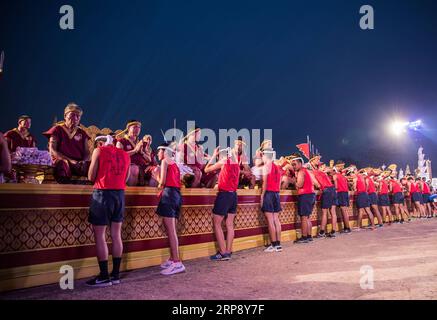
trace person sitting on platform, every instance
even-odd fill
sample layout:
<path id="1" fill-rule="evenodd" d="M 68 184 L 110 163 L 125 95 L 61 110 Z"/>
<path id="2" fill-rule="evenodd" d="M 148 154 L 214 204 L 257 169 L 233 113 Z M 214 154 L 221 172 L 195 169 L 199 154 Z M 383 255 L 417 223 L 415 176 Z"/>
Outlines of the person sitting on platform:
<path id="1" fill-rule="evenodd" d="M 218 177 L 218 172 L 211 172 L 205 173 L 204 168 L 205 170 L 206 162 L 210 161 L 210 156 L 204 152 L 203 146 L 198 143 L 201 136 L 201 129 L 197 127 L 187 134 L 185 143 L 184 143 L 179 147 L 181 154 L 181 161 L 193 171 L 194 177 L 191 187 L 195 188 L 203 186 L 207 188 L 212 188 L 216 185 Z"/>
<path id="2" fill-rule="evenodd" d="M 94 188 L 89 213 L 88 222 L 92 223 L 96 246 L 97 256 L 100 272 L 98 276 L 86 282 L 87 285 L 94 287 L 102 287 L 120 283 L 119 271 L 122 258 L 123 246 L 121 235 L 122 222 L 124 218 L 126 181 L 129 175 L 130 159 L 127 153 L 115 147 L 112 143 L 112 139 L 107 137 L 106 141 L 102 138 L 98 139 L 108 145 L 96 147 L 93 152 L 88 175 L 88 179 L 94 183 Z M 106 241 L 106 229 L 109 225 L 111 232 L 113 270 L 110 276 L 108 270 L 108 247 Z"/>
<path id="3" fill-rule="evenodd" d="M 155 152 L 151 147 L 153 139 L 151 135 L 145 135 L 143 138 L 143 150 L 144 156 L 146 160 L 145 177 L 145 181 L 146 185 L 154 187 L 158 186 L 158 181 L 159 169 L 157 161 Z"/>
<path id="4" fill-rule="evenodd" d="M 0 183 L 4 183 L 4 174 L 6 174 L 10 173 L 11 169 L 11 159 L 10 154 L 8 148 L 7 142 L 2 133 L 0 131 Z"/>
<path id="5" fill-rule="evenodd" d="M 118 139 L 116 146 L 121 149 L 127 152 L 131 158 L 131 162 L 130 175 L 127 183 L 129 187 L 130 186 L 138 186 L 136 185 L 145 186 L 145 171 L 149 163 L 143 148 L 144 144 L 143 140 L 139 140 L 139 135 L 141 131 L 141 122 L 137 120 L 130 120 L 126 125 L 126 129 L 117 135 Z"/>
<path id="6" fill-rule="evenodd" d="M 253 189 L 255 185 L 256 181 L 256 177 L 252 173 L 249 163 L 248 158 L 244 150 L 246 143 L 244 142 L 242 137 L 238 137 L 234 142 L 234 147 L 232 150 L 240 166 L 240 174 L 239 187 L 247 187 Z"/>
<path id="7" fill-rule="evenodd" d="M 32 148 L 36 146 L 36 141 L 34 137 L 30 134 L 29 130 L 31 126 L 31 116 L 23 115 L 18 118 L 18 124 L 17 128 L 12 129 L 8 131 L 4 134 L 8 145 L 9 150 L 11 153 L 16 151 L 17 147 L 21 147 Z"/>
<path id="8" fill-rule="evenodd" d="M 63 184 L 70 183 L 73 175 L 86 177 L 87 175 L 90 162 L 89 155 L 88 141 L 90 138 L 84 130 L 79 127 L 80 122 L 83 112 L 81 108 L 74 103 L 69 103 L 64 110 L 64 121 L 56 124 L 47 131 L 42 134 L 49 139 L 49 151 L 53 159 L 54 165 L 54 177 L 57 182 Z"/>

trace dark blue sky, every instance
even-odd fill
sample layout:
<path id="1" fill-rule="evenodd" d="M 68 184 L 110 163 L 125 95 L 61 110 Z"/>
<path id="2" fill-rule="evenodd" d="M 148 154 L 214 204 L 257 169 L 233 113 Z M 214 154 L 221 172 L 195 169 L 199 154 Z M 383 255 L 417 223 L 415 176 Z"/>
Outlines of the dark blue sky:
<path id="1" fill-rule="evenodd" d="M 0 8 L 0 49 L 6 53 L 5 72 L 0 81 L 0 105 L 3 112 L 0 121 L 0 130 L 4 131 L 14 126 L 20 113 L 33 116 L 33 131 L 37 136 L 40 148 L 45 146 L 46 140 L 40 133 L 49 127 L 55 115 L 60 119 L 65 105 L 71 101 L 77 102 L 86 110 L 82 120 L 85 125 L 95 124 L 100 127 L 123 128 L 127 119 L 137 118 L 143 121 L 143 134 L 149 131 L 155 138 L 155 144 L 161 141 L 160 128 L 170 128 L 174 117 L 180 123 L 195 119 L 199 126 L 211 128 L 273 128 L 274 145 L 280 154 L 290 154 L 309 134 L 326 160 L 342 158 L 359 159 L 363 165 L 396 162 L 403 165 L 407 162 L 415 166 L 417 145 L 423 144 L 427 153 L 437 162 L 437 18 L 437 4 L 431 0 L 358 1 L 353 0 L 289 1 L 107 1 L 19 1 L 1 1 Z M 425 121 L 425 131 L 414 138 L 393 139 L 384 128 L 396 114 L 409 121 L 419 118 Z M 359 7 L 364 4 L 372 4 L 375 10 L 375 30 L 365 32 L 359 28 Z M 59 7 L 69 3 L 75 10 L 75 31 L 62 31 L 59 27 Z"/>

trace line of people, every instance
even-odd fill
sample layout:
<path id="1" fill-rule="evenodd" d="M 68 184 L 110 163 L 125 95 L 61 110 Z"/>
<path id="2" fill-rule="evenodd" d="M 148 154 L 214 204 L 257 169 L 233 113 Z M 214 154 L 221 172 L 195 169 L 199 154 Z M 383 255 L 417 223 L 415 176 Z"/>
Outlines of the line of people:
<path id="1" fill-rule="evenodd" d="M 306 165 L 300 154 L 294 154 L 284 160 L 276 161 L 274 149 L 264 147 L 260 154 L 263 163 L 262 172 L 262 189 L 260 201 L 260 209 L 265 215 L 269 231 L 270 243 L 264 251 L 269 252 L 282 252 L 281 239 L 281 226 L 279 215 L 282 210 L 280 199 L 280 186 L 283 181 L 282 177 L 289 175 L 297 191 L 297 212 L 300 218 L 302 235 L 294 243 L 301 244 L 313 241 L 312 234 L 313 226 L 309 217 L 313 213 L 316 200 L 316 188 L 322 193 L 320 197 L 322 212 L 321 223 L 316 237 L 335 237 L 338 230 L 336 207 L 340 207 L 343 220 L 342 233 L 351 233 L 349 217 L 350 204 L 349 191 L 355 191 L 358 214 L 357 229 L 381 227 L 398 222 L 410 221 L 412 216 L 419 218 L 434 217 L 436 206 L 431 207 L 429 190 L 426 182 L 410 177 L 397 181 L 395 168 L 385 171 L 369 168 L 359 170 L 354 166 L 345 167 L 344 163 L 340 161 L 334 166 L 328 167 L 320 161 L 320 155 L 313 156 Z M 98 287 L 120 283 L 119 269 L 122 253 L 121 228 L 124 210 L 124 197 L 125 181 L 129 178 L 130 157 L 126 152 L 110 144 L 96 148 L 93 154 L 88 178 L 94 182 L 94 190 L 90 207 L 89 220 L 95 232 L 100 274 L 87 282 L 88 285 Z M 205 174 L 213 172 L 218 173 L 218 191 L 212 211 L 213 227 L 218 249 L 216 253 L 209 258 L 213 261 L 226 261 L 231 259 L 233 254 L 234 222 L 237 213 L 238 201 L 237 191 L 241 172 L 238 156 L 234 149 L 217 147 L 204 169 Z M 178 146 L 174 143 L 164 143 L 158 147 L 157 155 L 160 162 L 157 178 L 159 203 L 155 212 L 162 218 L 169 242 L 170 256 L 161 266 L 161 275 L 170 275 L 186 271 L 181 259 L 177 231 L 177 222 L 180 216 L 182 203 L 180 170 L 175 160 Z M 108 250 L 105 238 L 105 231 L 107 224 L 111 226 L 113 265 L 112 273 L 108 274 Z M 406 209 L 404 194 L 410 196 L 414 205 L 412 214 Z M 369 226 L 364 226 L 361 221 L 366 213 L 369 218 Z M 331 216 L 332 231 L 327 233 L 328 215 Z M 222 230 L 225 223 L 226 235 Z"/>

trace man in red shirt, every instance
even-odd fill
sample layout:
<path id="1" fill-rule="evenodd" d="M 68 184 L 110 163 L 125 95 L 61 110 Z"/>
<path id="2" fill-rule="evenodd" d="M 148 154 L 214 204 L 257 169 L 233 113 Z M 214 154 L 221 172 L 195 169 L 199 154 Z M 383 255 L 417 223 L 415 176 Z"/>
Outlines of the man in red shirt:
<path id="1" fill-rule="evenodd" d="M 126 152 L 117 148 L 113 145 L 97 147 L 93 153 L 87 179 L 95 183 L 91 201 L 88 221 L 92 224 L 95 237 L 98 263 L 99 263 L 100 273 L 97 277 L 87 281 L 87 285 L 94 287 L 102 287 L 120 283 L 119 271 L 122 257 L 123 246 L 121 236 L 121 229 L 124 216 L 125 204 L 125 197 L 124 192 L 129 172 L 130 159 Z M 106 229 L 109 224 L 111 230 L 112 248 L 113 270 L 111 276 L 108 272 L 108 247 L 106 241 Z"/>
<path id="2" fill-rule="evenodd" d="M 279 214 L 282 210 L 280 202 L 280 189 L 282 169 L 273 162 L 275 153 L 272 148 L 264 148 L 261 152 L 263 164 L 263 180 L 261 198 L 261 210 L 266 215 L 271 243 L 264 251 L 267 252 L 278 252 L 282 251 L 282 247 L 280 243 L 281 237 L 281 223 L 279 219 Z"/>
<path id="3" fill-rule="evenodd" d="M 321 164 L 320 160 L 321 156 L 317 155 L 311 158 L 309 162 L 313 169 L 312 172 L 314 176 L 318 182 L 320 186 L 321 193 L 321 200 L 322 216 L 321 221 L 320 230 L 317 236 L 318 238 L 327 236 L 333 238 L 334 238 L 338 227 L 337 224 L 337 220 L 335 200 L 335 189 L 334 185 L 329 177 L 326 172 L 325 172 L 319 168 Z M 328 211 L 331 216 L 331 220 L 332 230 L 330 234 L 325 234 L 328 220 Z"/>
<path id="4" fill-rule="evenodd" d="M 302 236 L 293 243 L 300 244 L 308 243 L 312 241 L 312 224 L 309 218 L 312 213 L 316 199 L 315 194 L 314 187 L 321 188 L 311 171 L 304 167 L 304 162 L 302 158 L 298 153 L 294 153 L 291 157 L 291 164 L 296 176 L 295 180 L 296 180 L 295 184 L 297 189 L 298 197 L 298 214 L 301 219 L 301 224 Z"/>
<path id="5" fill-rule="evenodd" d="M 389 174 L 391 174 L 387 171 L 384 171 L 378 178 L 378 203 L 381 208 L 382 212 L 383 223 L 387 222 L 386 221 L 386 220 L 387 215 L 389 220 L 387 225 L 391 225 L 392 222 L 394 222 L 391 210 L 390 209 L 390 201 L 388 193 L 389 193 Z"/>
<path id="6" fill-rule="evenodd" d="M 32 135 L 29 130 L 31 126 L 31 116 L 23 115 L 18 118 L 18 124 L 17 128 L 12 129 L 5 133 L 5 137 L 7 141 L 9 150 L 11 153 L 16 151 L 17 147 L 22 147 L 31 148 L 36 146 L 36 140 Z"/>
<path id="7" fill-rule="evenodd" d="M 362 219 L 364 214 L 367 213 L 369 221 L 371 225 L 371 229 L 373 230 L 375 226 L 374 221 L 374 217 L 370 209 L 370 202 L 369 197 L 367 191 L 367 185 L 364 176 L 365 170 L 361 169 L 359 172 L 353 175 L 354 186 L 354 190 L 356 193 L 356 203 L 358 210 L 357 228 L 366 228 L 362 226 Z M 356 168 L 352 167 L 352 172 L 354 173 L 356 172 Z"/>
<path id="8" fill-rule="evenodd" d="M 213 221 L 214 231 L 218 244 L 219 249 L 217 253 L 209 258 L 214 261 L 225 261 L 231 259 L 234 236 L 234 220 L 237 212 L 238 198 L 237 192 L 240 173 L 240 166 L 235 153 L 232 152 L 230 148 L 219 150 L 219 147 L 217 147 L 205 168 L 205 173 L 213 172 L 220 170 L 218 181 L 218 192 L 213 209 Z M 227 233 L 227 239 L 225 239 L 222 227 L 223 220 L 225 220 Z M 219 154 L 220 158 L 218 162 L 213 163 Z"/>
<path id="9" fill-rule="evenodd" d="M 375 183 L 374 176 L 379 174 L 381 173 L 378 169 L 374 169 L 370 167 L 369 167 L 365 169 L 367 175 L 365 177 L 369 199 L 371 211 L 373 212 L 374 216 L 376 216 L 378 221 L 378 227 L 383 227 L 383 221 L 378 206 L 378 196 L 376 192 L 376 188 Z"/>
<path id="10" fill-rule="evenodd" d="M 88 143 L 89 137 L 85 131 L 79 127 L 81 118 L 83 112 L 81 108 L 74 103 L 70 103 L 64 110 L 64 121 L 56 124 L 47 131 L 43 133 L 49 140 L 49 150 L 54 162 L 54 178 L 59 183 L 70 183 L 73 175 L 82 176 L 87 176 L 89 165 L 89 152 Z"/>
<path id="11" fill-rule="evenodd" d="M 423 204 L 427 212 L 427 216 L 428 218 L 432 218 L 433 216 L 433 212 L 431 206 L 431 202 L 430 198 L 431 194 L 429 185 L 428 184 L 425 177 L 423 177 L 422 180 L 422 186 L 421 184 L 422 190 L 423 200 Z"/>
<path id="12" fill-rule="evenodd" d="M 345 163 L 342 161 L 338 161 L 334 168 L 335 172 L 333 175 L 333 179 L 336 190 L 336 205 L 340 207 L 342 214 L 344 227 L 342 233 L 349 233 L 351 232 L 349 219 L 349 215 L 347 210 L 350 206 L 349 195 L 349 191 L 348 182 L 346 178 L 342 173 L 344 169 Z"/>

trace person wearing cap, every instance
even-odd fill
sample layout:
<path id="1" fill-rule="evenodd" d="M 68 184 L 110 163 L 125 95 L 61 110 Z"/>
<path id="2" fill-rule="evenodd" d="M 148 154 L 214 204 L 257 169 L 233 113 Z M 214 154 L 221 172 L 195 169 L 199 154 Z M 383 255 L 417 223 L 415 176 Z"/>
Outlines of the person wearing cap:
<path id="1" fill-rule="evenodd" d="M 366 173 L 365 180 L 366 178 L 367 191 L 369 198 L 370 208 L 373 213 L 377 218 L 378 223 L 376 227 L 383 227 L 383 221 L 378 206 L 378 196 L 376 192 L 376 188 L 375 184 L 374 175 L 379 174 L 378 170 L 368 167 L 369 168 L 365 168 Z"/>
<path id="2" fill-rule="evenodd" d="M 94 185 L 89 212 L 88 222 L 92 224 L 96 245 L 97 257 L 100 271 L 99 275 L 86 282 L 87 285 L 93 287 L 102 287 L 120 283 L 120 267 L 122 258 L 123 246 L 121 235 L 121 230 L 124 217 L 125 205 L 125 195 L 126 181 L 129 175 L 130 159 L 126 152 L 120 149 L 116 148 L 112 142 L 112 138 L 109 134 L 108 136 L 98 136 L 97 141 L 104 144 L 94 149 L 88 174 L 88 178 Z M 108 269 L 108 247 L 106 241 L 106 229 L 109 225 L 112 243 L 112 253 L 113 269 L 110 275 Z"/>
<path id="3" fill-rule="evenodd" d="M 367 185 L 365 177 L 366 172 L 363 168 L 356 173 L 356 168 L 353 168 L 354 175 L 353 176 L 354 190 L 356 193 L 356 205 L 358 209 L 358 213 L 357 226 L 359 228 L 366 228 L 362 224 L 363 215 L 366 214 L 368 215 L 368 219 L 371 225 L 370 229 L 373 230 L 375 227 L 374 221 L 374 217 L 370 209 L 370 202 L 369 197 L 367 191 Z"/>
<path id="4" fill-rule="evenodd" d="M 301 226 L 302 236 L 294 242 L 295 244 L 308 243 L 312 241 L 312 224 L 309 218 L 313 210 L 316 199 L 314 188 L 321 188 L 317 180 L 313 175 L 310 170 L 304 167 L 304 162 L 299 153 L 293 153 L 290 158 L 291 164 L 295 173 L 295 183 L 298 195 L 298 214 L 301 219 Z"/>
<path id="5" fill-rule="evenodd" d="M 279 252 L 283 250 L 280 242 L 281 238 L 281 223 L 279 219 L 279 214 L 282 210 L 280 202 L 280 189 L 282 169 L 273 162 L 275 154 L 272 148 L 264 148 L 262 152 L 263 169 L 262 176 L 262 191 L 260 199 L 261 199 L 261 210 L 265 215 L 267 219 L 269 233 L 271 244 L 263 251 L 268 252 Z"/>
<path id="6" fill-rule="evenodd" d="M 164 143 L 158 147 L 158 159 L 161 163 L 160 166 L 160 172 L 158 177 L 159 203 L 157 207 L 156 212 L 162 219 L 168 237 L 170 248 L 170 256 L 168 260 L 161 264 L 162 271 L 161 272 L 162 275 L 169 275 L 184 272 L 185 268 L 181 260 L 179 252 L 179 244 L 176 227 L 178 218 L 179 220 L 182 203 L 182 197 L 180 192 L 181 184 L 181 176 L 179 168 L 175 161 L 176 147 L 175 143 L 170 144 Z"/>
<path id="7" fill-rule="evenodd" d="M 74 103 L 69 103 L 64 110 L 64 121 L 58 123 L 42 134 L 49 139 L 49 151 L 53 159 L 54 165 L 54 177 L 57 182 L 63 184 L 70 183 L 73 175 L 86 177 L 88 173 L 90 152 L 89 153 L 88 142 L 90 138 L 84 130 L 80 128 L 80 122 L 83 112 L 81 108 Z"/>
<path id="8" fill-rule="evenodd" d="M 239 183 L 240 187 L 247 187 L 253 189 L 255 185 L 256 181 L 256 177 L 252 173 L 251 169 L 249 165 L 249 160 L 246 154 L 244 148 L 245 150 L 246 143 L 244 142 L 242 137 L 238 137 L 234 142 L 234 147 L 232 150 L 239 164 L 240 168 L 240 178 Z"/>
<path id="9" fill-rule="evenodd" d="M 321 201 L 322 215 L 320 229 L 317 236 L 319 238 L 325 237 L 336 238 L 336 232 L 338 229 L 335 198 L 336 198 L 334 185 L 324 169 L 323 163 L 320 162 L 321 156 L 319 155 L 315 155 L 308 161 L 313 169 L 312 172 L 314 176 L 318 182 L 320 186 L 321 196 Z M 328 211 L 331 216 L 331 220 L 332 230 L 330 234 L 326 234 L 326 230 L 328 219 Z"/>
<path id="10" fill-rule="evenodd" d="M 142 125 L 140 121 L 136 120 L 129 120 L 126 125 L 125 129 L 117 135 L 117 140 L 116 147 L 126 151 L 131 158 L 131 162 L 130 175 L 127 183 L 129 187 L 130 186 L 138 186 L 136 185 L 145 186 L 145 171 L 150 163 L 150 159 L 146 155 L 144 151 L 144 141 L 138 138 L 140 134 Z"/>
<path id="11" fill-rule="evenodd" d="M 0 184 L 5 182 L 4 181 L 4 176 L 5 174 L 9 174 L 12 168 L 11 163 L 11 159 L 8 147 L 7 142 L 2 133 L 0 131 Z"/>
<path id="12" fill-rule="evenodd" d="M 336 205 L 339 206 L 342 213 L 343 219 L 343 228 L 342 232 L 347 234 L 351 232 L 349 217 L 348 211 L 346 210 L 350 207 L 348 182 L 346 178 L 342 173 L 343 168 L 344 170 L 345 163 L 342 161 L 340 159 L 334 167 L 333 180 L 336 191 Z"/>
<path id="13" fill-rule="evenodd" d="M 31 148 L 36 146 L 36 141 L 32 134 L 31 134 L 29 130 L 31 126 L 31 116 L 23 115 L 18 118 L 18 126 L 6 132 L 4 136 L 6 139 L 10 153 L 15 152 L 18 146 L 19 147 Z"/>
<path id="14" fill-rule="evenodd" d="M 220 170 L 218 178 L 218 191 L 212 211 L 213 215 L 213 222 L 214 232 L 219 249 L 216 254 L 211 256 L 209 260 L 216 261 L 223 261 L 230 260 L 232 255 L 232 249 L 234 237 L 234 220 L 237 212 L 238 198 L 237 194 L 240 172 L 240 166 L 236 154 L 232 152 L 230 148 L 221 149 L 217 147 L 205 168 L 205 172 L 215 172 Z M 223 232 L 222 225 L 223 221 L 225 221 L 227 233 L 226 240 Z M 215 164 L 214 162 L 218 155 L 219 159 Z"/>

